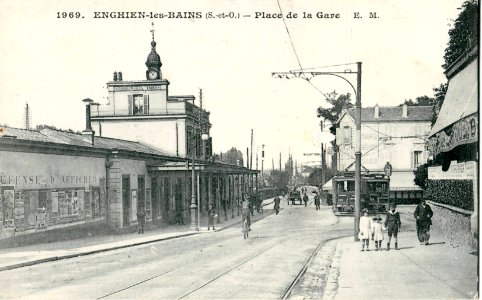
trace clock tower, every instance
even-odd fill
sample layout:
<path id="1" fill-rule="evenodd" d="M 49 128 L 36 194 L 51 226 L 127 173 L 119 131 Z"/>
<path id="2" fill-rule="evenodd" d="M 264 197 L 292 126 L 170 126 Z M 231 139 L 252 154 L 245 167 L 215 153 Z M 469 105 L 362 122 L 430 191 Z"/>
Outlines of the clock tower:
<path id="1" fill-rule="evenodd" d="M 151 32 L 152 33 L 151 50 L 147 58 L 146 64 L 147 68 L 146 73 L 146 79 L 149 80 L 158 80 L 162 79 L 161 71 L 160 69 L 162 65 L 160 58 L 156 51 L 156 43 L 154 39 L 154 29 L 152 29 Z"/>

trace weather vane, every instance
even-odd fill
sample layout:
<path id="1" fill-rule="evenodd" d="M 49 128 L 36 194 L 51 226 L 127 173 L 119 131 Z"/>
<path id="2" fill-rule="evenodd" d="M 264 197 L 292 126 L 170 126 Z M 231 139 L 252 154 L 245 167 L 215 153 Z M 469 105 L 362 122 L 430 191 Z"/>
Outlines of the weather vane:
<path id="1" fill-rule="evenodd" d="M 155 32 L 154 26 L 154 22 L 152 22 L 152 29 L 150 31 L 152 34 L 152 39 L 154 42 L 154 30 Z"/>

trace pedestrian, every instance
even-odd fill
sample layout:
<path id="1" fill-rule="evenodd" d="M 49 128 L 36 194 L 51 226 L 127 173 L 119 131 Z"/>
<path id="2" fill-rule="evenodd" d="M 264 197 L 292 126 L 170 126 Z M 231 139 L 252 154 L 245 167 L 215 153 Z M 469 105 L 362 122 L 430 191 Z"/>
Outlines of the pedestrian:
<path id="1" fill-rule="evenodd" d="M 314 202 L 315 204 L 316 210 L 320 210 L 320 199 L 318 195 L 319 194 L 315 194 L 314 198 Z"/>
<path id="2" fill-rule="evenodd" d="M 416 217 L 416 222 L 417 234 L 420 244 L 428 245 L 429 243 L 430 234 L 429 230 L 432 223 L 431 219 L 433 215 L 433 212 L 430 206 L 427 204 L 425 199 L 422 199 L 416 208 L 414 215 L 415 219 Z"/>
<path id="3" fill-rule="evenodd" d="M 278 195 L 274 198 L 274 209 L 276 213 L 276 216 L 279 212 L 280 206 L 280 199 Z"/>
<path id="4" fill-rule="evenodd" d="M 390 249 L 390 245 L 392 236 L 394 237 L 395 247 L 396 250 L 398 250 L 398 241 L 397 239 L 399 230 L 400 230 L 401 225 L 400 216 L 399 212 L 396 211 L 396 204 L 391 202 L 390 206 L 390 210 L 387 212 L 385 222 L 384 224 L 388 231 L 388 235 L 387 250 L 388 252 Z"/>
<path id="5" fill-rule="evenodd" d="M 214 221 L 217 216 L 216 212 L 214 208 L 213 204 L 210 204 L 208 212 L 208 230 L 210 230 L 211 225 L 214 231 L 215 230 L 214 223 L 216 221 Z"/>
<path id="6" fill-rule="evenodd" d="M 359 232 L 358 236 L 362 243 L 362 247 L 361 251 L 365 251 L 365 244 L 366 246 L 366 251 L 369 251 L 369 240 L 371 236 L 372 222 L 372 221 L 368 216 L 368 211 L 366 208 L 362 210 L 362 217 L 360 218 L 359 225 Z"/>
<path id="7" fill-rule="evenodd" d="M 381 217 L 376 217 L 373 219 L 372 234 L 372 240 L 374 241 L 375 245 L 376 251 L 381 250 L 382 245 L 382 241 L 384 240 L 383 230 L 384 228 L 382 222 L 381 223 L 382 219 Z"/>
<path id="8" fill-rule="evenodd" d="M 303 196 L 303 200 L 305 205 L 305 207 L 307 207 L 308 197 L 306 194 L 306 192 Z"/>
<path id="9" fill-rule="evenodd" d="M 145 218 L 146 212 L 145 214 L 144 206 L 140 206 L 138 211 L 137 211 L 138 229 L 138 234 L 144 234 L 144 228 Z"/>
<path id="10" fill-rule="evenodd" d="M 247 197 L 246 197 L 243 202 L 242 205 L 242 220 L 244 224 L 244 221 L 247 217 L 248 225 L 248 231 L 251 231 L 250 227 L 251 223 L 250 217 L 251 213 L 251 209 L 250 204 L 251 204 Z"/>

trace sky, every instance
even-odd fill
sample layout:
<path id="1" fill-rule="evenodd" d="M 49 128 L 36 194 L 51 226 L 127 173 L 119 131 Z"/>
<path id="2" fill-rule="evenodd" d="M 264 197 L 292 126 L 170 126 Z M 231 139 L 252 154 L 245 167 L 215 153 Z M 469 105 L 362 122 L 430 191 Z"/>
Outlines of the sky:
<path id="1" fill-rule="evenodd" d="M 219 153 L 235 147 L 245 153 L 250 144 L 251 129 L 254 133 L 253 153 L 258 152 L 260 169 L 262 144 L 266 145 L 264 168 L 271 169 L 272 159 L 278 168 L 280 152 L 284 163 L 290 152 L 299 164 L 319 164 L 319 157 L 303 155 L 319 152 L 321 142 L 328 143 L 333 137 L 326 130 L 321 132 L 316 112 L 317 106 L 328 107 L 323 95 L 335 91 L 340 94 L 350 92 L 354 103 L 354 91 L 347 82 L 332 76 L 316 76 L 309 82 L 300 78 L 284 79 L 273 77 L 271 73 L 302 69 L 306 71 L 356 71 L 356 62 L 362 62 L 362 106 L 394 106 L 423 95 L 433 96 L 433 89 L 446 81 L 442 68 L 444 51 L 448 41 L 448 32 L 460 11 L 463 0 L 328 0 L 318 1 L 286 0 L 222 0 L 102 1 L 0 0 L 0 81 L 0 124 L 23 128 L 25 104 L 30 104 L 32 125 L 47 124 L 64 129 L 84 130 L 86 113 L 81 99 L 90 98 L 102 103 L 107 101 L 106 82 L 111 81 L 113 71 L 122 71 L 124 80 L 145 80 L 145 62 L 150 49 L 152 21 L 154 25 L 157 51 L 161 58 L 163 78 L 170 82 L 169 95 L 199 95 L 199 89 L 203 89 L 203 107 L 210 111 L 214 152 Z M 96 12 L 139 12 L 180 16 L 187 12 L 196 12 L 200 18 L 95 18 Z M 209 18 L 210 14 L 232 13 L 235 18 Z M 356 75 L 345 75 L 347 79 L 356 87 Z M 326 14 L 339 14 L 339 18 L 325 18 Z M 279 18 L 281 8 L 283 18 Z"/>

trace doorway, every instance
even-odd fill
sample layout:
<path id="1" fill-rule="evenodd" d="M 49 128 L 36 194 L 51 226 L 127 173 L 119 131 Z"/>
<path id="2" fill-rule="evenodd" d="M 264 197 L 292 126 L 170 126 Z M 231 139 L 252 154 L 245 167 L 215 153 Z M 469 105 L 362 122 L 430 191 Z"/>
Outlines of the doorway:
<path id="1" fill-rule="evenodd" d="M 122 175 L 122 196 L 123 226 L 128 226 L 130 223 L 130 204 L 131 200 L 130 189 L 130 176 L 128 175 Z"/>

